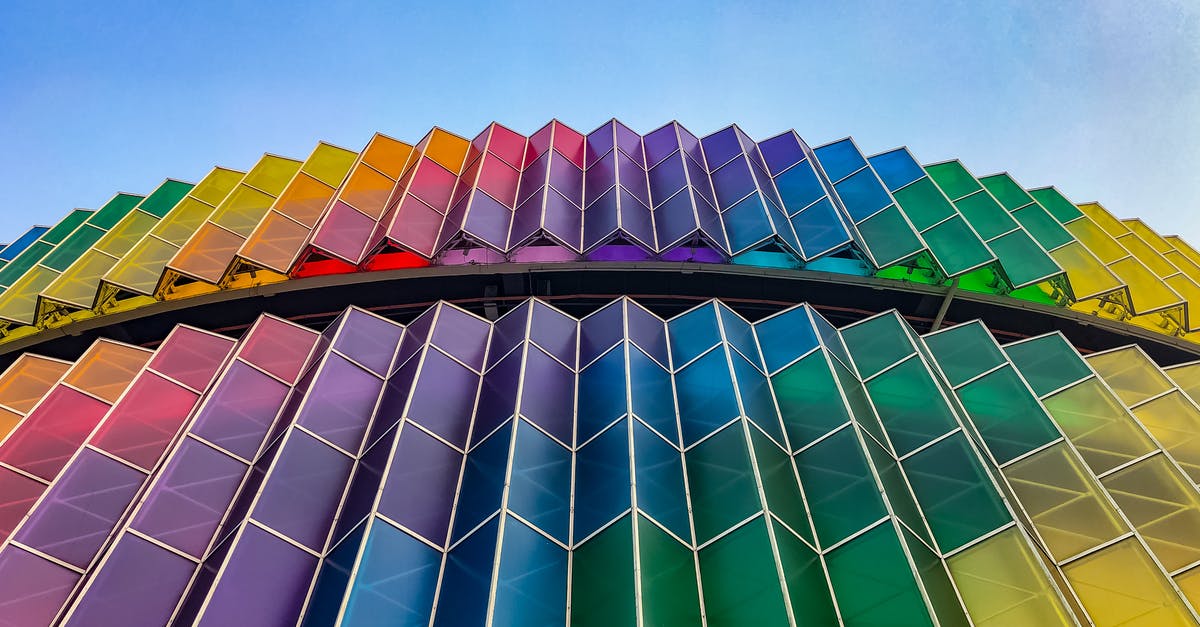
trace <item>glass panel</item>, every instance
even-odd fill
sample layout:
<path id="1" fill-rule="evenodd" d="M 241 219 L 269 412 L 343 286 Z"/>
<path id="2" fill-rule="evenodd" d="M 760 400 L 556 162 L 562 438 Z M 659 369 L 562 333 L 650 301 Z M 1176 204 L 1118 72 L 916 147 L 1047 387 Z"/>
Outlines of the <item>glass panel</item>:
<path id="1" fill-rule="evenodd" d="M 1200 495 L 1171 465 L 1165 456 L 1156 455 L 1101 479 L 1123 513 L 1128 517 L 1167 571 L 1172 572 L 1200 561 L 1200 548 L 1196 541 L 1196 533 L 1200 526 Z"/>
<path id="2" fill-rule="evenodd" d="M 971 618 L 977 627 L 1006 627 L 1010 625 L 1071 625 L 1075 624 L 1030 547 L 1018 529 L 1014 528 L 1005 531 L 948 559 L 948 567 Z"/>
<path id="3" fill-rule="evenodd" d="M 1129 539 L 1065 566 L 1064 572 L 1085 607 L 1098 627 L 1137 624 L 1162 626 L 1195 624 L 1182 602 L 1141 546 L 1133 539 Z"/>

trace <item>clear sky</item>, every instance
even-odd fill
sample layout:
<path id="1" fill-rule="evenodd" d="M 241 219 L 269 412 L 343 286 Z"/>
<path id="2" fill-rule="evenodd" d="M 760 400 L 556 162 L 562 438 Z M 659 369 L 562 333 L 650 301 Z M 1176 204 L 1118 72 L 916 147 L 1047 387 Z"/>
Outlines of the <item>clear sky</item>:
<path id="1" fill-rule="evenodd" d="M 11 0 L 0 3 L 0 241 L 7 241 L 33 222 L 52 223 L 73 207 L 97 207 L 117 191 L 148 192 L 165 177 L 196 181 L 215 164 L 246 169 L 265 151 L 303 158 L 319 139 L 359 150 L 376 130 L 412 142 L 435 124 L 470 138 L 493 119 L 528 134 L 555 117 L 584 132 L 615 116 L 643 134 L 674 118 L 701 135 L 736 122 L 759 140 L 793 127 L 814 146 L 852 134 L 869 153 L 907 144 L 923 163 L 959 157 L 978 175 L 1007 170 L 1027 187 L 1055 184 L 1075 201 L 1099 200 L 1120 217 L 1141 216 L 1162 233 L 1178 233 L 1200 245 L 1200 3 L 1194 0 L 1125 2 L 881 2 L 842 6 L 842 2 L 548 2 L 544 3 L 356 2 L 42 2 Z"/>

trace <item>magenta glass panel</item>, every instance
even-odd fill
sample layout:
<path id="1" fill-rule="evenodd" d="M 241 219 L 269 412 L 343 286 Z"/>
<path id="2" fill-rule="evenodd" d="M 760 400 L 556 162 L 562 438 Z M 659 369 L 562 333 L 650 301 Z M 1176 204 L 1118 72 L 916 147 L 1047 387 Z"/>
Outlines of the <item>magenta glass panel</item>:
<path id="1" fill-rule="evenodd" d="M 336 354 L 331 353 L 325 362 L 307 395 L 296 422 L 352 454 L 357 454 L 373 413 L 383 385 L 383 380 L 355 365 Z"/>
<path id="2" fill-rule="evenodd" d="M 397 447 L 379 503 L 379 512 L 411 529 L 435 544 L 442 546 L 445 542 L 450 522 L 451 507 L 453 503 L 463 456 L 418 429 L 407 427 L 401 430 Z"/>
<path id="3" fill-rule="evenodd" d="M 317 558 L 253 525 L 248 525 L 227 559 L 225 569 L 216 584 L 204 613 L 196 622 L 197 626 L 226 627 L 232 625 L 292 625 L 298 620 L 313 575 L 317 565 Z"/>
<path id="4" fill-rule="evenodd" d="M 553 147 L 578 168 L 584 168 L 584 138 L 582 134 L 561 123 L 555 122 L 554 126 Z"/>
<path id="5" fill-rule="evenodd" d="M 247 469 L 246 465 L 221 452 L 190 438 L 185 438 L 166 465 L 130 524 L 131 527 L 198 558 L 203 555 L 221 519 L 229 508 Z"/>
<path id="6" fill-rule="evenodd" d="M 522 167 L 527 141 L 526 137 L 498 124 L 492 124 L 488 150 L 503 159 L 514 167 Z"/>
<path id="7" fill-rule="evenodd" d="M 247 337 L 243 338 L 238 354 L 241 358 L 290 383 L 294 382 L 304 366 L 308 356 L 319 336 L 312 331 L 269 316 L 263 316 Z"/>
<path id="8" fill-rule="evenodd" d="M 293 430 L 289 435 L 266 478 L 251 517 L 290 538 L 316 551 L 323 550 L 330 527 L 348 482 L 354 460 L 299 430 Z"/>
<path id="9" fill-rule="evenodd" d="M 365 246 L 376 225 L 375 220 L 339 200 L 335 202 L 325 216 L 324 221 L 315 234 L 312 241 L 314 247 L 341 257 L 355 264 L 359 262 Z"/>
<path id="10" fill-rule="evenodd" d="M 203 390 L 209 385 L 235 344 L 234 340 L 187 327 L 179 326 L 159 348 L 149 363 L 149 367 L 163 374 L 198 390 Z"/>
<path id="11" fill-rule="evenodd" d="M 289 387 L 248 365 L 235 361 L 197 414 L 191 432 L 248 460 L 252 460 L 261 446 L 269 428 L 287 397 Z"/>
<path id="12" fill-rule="evenodd" d="M 119 519 L 133 500 L 146 478 L 145 474 L 99 453 L 85 448 L 63 474 L 15 535 L 15 539 L 29 546 L 80 568 L 86 568 L 107 539 Z"/>
<path id="13" fill-rule="evenodd" d="M 91 444 L 151 471 L 165 449 L 176 436 L 199 398 L 196 393 L 147 371 L 133 383 L 126 395 L 113 409 L 90 440 Z"/>
<path id="14" fill-rule="evenodd" d="M 521 398 L 520 413 L 544 429 L 560 441 L 569 445 L 572 441 L 574 418 L 573 414 L 575 378 L 574 374 L 535 346 L 530 346 L 526 359 L 524 382 L 525 391 Z"/>
<path id="15" fill-rule="evenodd" d="M 410 401 L 408 417 L 448 441 L 460 447 L 465 446 L 480 377 L 463 366 L 436 350 L 428 350 Z"/>
<path id="16" fill-rule="evenodd" d="M 437 321 L 432 336 L 432 343 L 469 366 L 477 370 L 482 368 L 487 336 L 490 329 L 490 323 L 451 306 L 443 305 L 439 310 Z"/>
<path id="17" fill-rule="evenodd" d="M 79 575 L 61 566 L 16 547 L 9 547 L 0 556 L 0 624 L 16 627 L 37 627 L 51 624 L 55 616 L 65 602 L 78 579 Z"/>
<path id="18" fill-rule="evenodd" d="M 528 246 L 516 250 L 510 255 L 511 261 L 519 263 L 558 262 L 576 260 L 579 256 L 577 252 L 558 246 Z"/>
<path id="19" fill-rule="evenodd" d="M 425 204 L 414 196 L 408 194 L 401 202 L 387 234 L 388 238 L 424 256 L 431 256 L 443 219 L 442 214 Z"/>
<path id="20" fill-rule="evenodd" d="M 335 341 L 333 347 L 358 363 L 381 375 L 386 375 L 397 346 L 404 331 L 404 327 L 396 323 L 369 314 L 356 309 L 350 309 Z"/>
<path id="21" fill-rule="evenodd" d="M 0 468 L 0 539 L 5 539 L 27 514 L 34 503 L 46 489 L 46 485 L 6 468 Z"/>
<path id="22" fill-rule="evenodd" d="M 0 460 L 49 481 L 54 478 L 91 432 L 109 408 L 108 404 L 63 385 L 58 385 L 52 390 L 38 407 L 34 409 L 0 447 Z"/>
<path id="23" fill-rule="evenodd" d="M 414 194 L 431 207 L 443 213 L 448 209 L 450 197 L 457 177 L 455 173 L 451 173 L 431 159 L 423 158 L 418 166 L 409 186 L 409 192 Z"/>
<path id="24" fill-rule="evenodd" d="M 124 534 L 110 552 L 102 568 L 95 573 L 89 587 L 79 600 L 70 618 L 63 624 L 78 627 L 109 625 L 128 627 L 160 627 L 167 624 L 195 569 L 195 564 L 178 555 L 131 534 Z"/>
<path id="25" fill-rule="evenodd" d="M 478 188 L 484 191 L 493 198 L 511 208 L 516 200 L 517 189 L 520 178 L 519 172 L 498 158 L 494 157 L 485 157 L 481 166 L 477 184 Z"/>

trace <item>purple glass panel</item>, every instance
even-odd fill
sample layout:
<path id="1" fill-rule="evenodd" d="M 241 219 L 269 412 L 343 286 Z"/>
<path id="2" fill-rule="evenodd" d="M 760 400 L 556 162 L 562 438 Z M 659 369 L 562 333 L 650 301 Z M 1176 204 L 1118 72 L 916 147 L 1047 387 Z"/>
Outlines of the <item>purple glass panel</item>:
<path id="1" fill-rule="evenodd" d="M 348 482 L 354 460 L 299 430 L 293 430 L 288 437 L 266 478 L 262 491 L 251 515 L 252 518 L 316 551 L 322 551 L 334 517 Z"/>
<path id="2" fill-rule="evenodd" d="M 514 251 L 510 257 L 513 262 L 520 263 L 561 262 L 577 260 L 579 256 L 577 252 L 561 246 L 525 246 Z"/>
<path id="3" fill-rule="evenodd" d="M 393 371 L 397 369 L 402 365 L 424 346 L 429 336 L 437 309 L 431 307 L 416 318 L 406 327 L 406 332 L 398 349 Z"/>
<path id="4" fill-rule="evenodd" d="M 576 357 L 576 344 L 577 324 L 575 319 L 541 302 L 533 302 L 533 318 L 530 329 L 530 337 L 541 347 L 571 367 L 575 367 Z"/>
<path id="5" fill-rule="evenodd" d="M 688 158 L 684 162 L 688 172 L 690 183 L 703 198 L 711 205 L 715 205 L 716 201 L 712 186 L 711 177 L 699 162 Z"/>
<path id="6" fill-rule="evenodd" d="M 234 340 L 187 327 L 178 326 L 158 350 L 149 363 L 149 367 L 195 389 L 203 390 L 208 386 L 234 345 Z"/>
<path id="7" fill-rule="evenodd" d="M 588 134 L 586 138 L 586 144 L 585 153 L 587 166 L 590 167 L 598 159 L 609 152 L 612 148 L 614 144 L 614 125 L 615 121 L 610 121 Z"/>
<path id="8" fill-rule="evenodd" d="M 289 389 L 286 385 L 243 363 L 234 361 L 203 407 L 198 413 L 191 430 L 197 435 L 247 459 L 252 459 L 260 448 L 269 428 L 284 402 Z"/>
<path id="9" fill-rule="evenodd" d="M 614 301 L 601 309 L 585 317 L 580 320 L 580 344 L 578 366 L 580 370 L 623 338 L 623 309 L 621 301 Z"/>
<path id="10" fill-rule="evenodd" d="M 0 624 L 16 627 L 32 627 L 51 624 L 56 614 L 65 602 L 78 579 L 79 575 L 63 567 L 11 545 L 0 556 L 0 608 L 4 609 L 0 616 Z"/>
<path id="11" fill-rule="evenodd" d="M 511 219 L 513 212 L 486 194 L 477 190 L 472 196 L 471 204 L 462 229 L 476 238 L 485 242 L 501 250 L 505 249 Z"/>
<path id="12" fill-rule="evenodd" d="M 414 356 L 404 363 L 392 376 L 385 385 L 381 398 L 379 408 L 369 430 L 369 434 L 365 441 L 365 447 L 370 445 L 401 419 L 420 360 L 418 356 Z"/>
<path id="13" fill-rule="evenodd" d="M 714 171 L 738 155 L 742 150 L 734 127 L 730 126 L 703 138 L 702 143 L 709 171 Z"/>
<path id="14" fill-rule="evenodd" d="M 416 196 L 408 195 L 402 200 L 386 237 L 426 257 L 431 256 L 443 219 L 442 214 L 420 201 Z"/>
<path id="15" fill-rule="evenodd" d="M 551 122 L 542 127 L 529 137 L 529 148 L 532 153 L 540 155 L 548 151 L 550 147 L 555 123 Z"/>
<path id="16" fill-rule="evenodd" d="M 249 525 L 228 558 L 225 569 L 213 590 L 204 614 L 197 620 L 196 625 L 226 626 L 231 625 L 275 625 L 294 624 L 298 619 L 317 565 L 317 558 L 253 525 Z"/>
<path id="17" fill-rule="evenodd" d="M 331 352 L 306 398 L 296 422 L 353 454 L 357 454 L 371 418 L 383 384 L 382 380 L 339 356 Z"/>
<path id="18" fill-rule="evenodd" d="M 488 364 L 489 368 L 506 355 L 520 342 L 525 338 L 530 311 L 532 305 L 530 301 L 525 301 L 496 320 L 494 324 L 488 354 Z"/>
<path id="19" fill-rule="evenodd" d="M 493 264 L 502 263 L 506 260 L 503 254 L 489 248 L 465 248 L 444 252 L 439 261 L 440 265 L 462 265 Z"/>
<path id="20" fill-rule="evenodd" d="M 672 196 L 687 184 L 683 163 L 684 156 L 672 156 L 654 167 L 649 172 L 649 179 L 651 195 L 656 206 Z"/>
<path id="21" fill-rule="evenodd" d="M 396 438 L 396 430 L 392 429 L 365 451 L 356 466 L 345 501 L 345 505 L 339 515 L 331 541 L 330 546 L 337 544 L 340 540 L 366 517 L 374 511 L 376 498 L 379 494 L 382 480 Z"/>
<path id="22" fill-rule="evenodd" d="M 408 416 L 426 428 L 459 447 L 465 447 L 480 377 L 474 373 L 437 350 L 427 350 L 411 399 Z"/>
<path id="23" fill-rule="evenodd" d="M 386 375 L 398 343 L 404 331 L 403 326 L 356 309 L 350 309 L 347 313 L 347 317 L 334 343 L 334 348 L 380 375 Z"/>
<path id="24" fill-rule="evenodd" d="M 655 315 L 633 302 L 628 302 L 627 307 L 627 313 L 628 333 L 631 340 L 664 366 L 668 364 L 668 353 L 665 323 Z"/>
<path id="25" fill-rule="evenodd" d="M 524 380 L 525 392 L 521 398 L 521 414 L 540 426 L 563 443 L 571 444 L 573 432 L 573 413 L 575 378 L 571 372 L 535 346 L 530 346 L 527 354 Z"/>
<path id="26" fill-rule="evenodd" d="M 222 517 L 226 513 L 247 469 L 246 465 L 208 446 L 186 437 L 166 465 L 130 524 L 135 529 L 199 558 L 206 549 Z"/>
<path id="27" fill-rule="evenodd" d="M 453 194 L 451 195 L 450 204 L 451 210 L 447 212 L 448 219 L 456 213 L 456 208 L 459 210 L 458 215 L 461 220 L 461 206 L 469 192 L 473 189 L 481 168 L 481 160 L 477 158 L 470 160 L 455 184 Z M 460 224 L 458 221 L 454 224 Z"/>
<path id="28" fill-rule="evenodd" d="M 712 180 L 716 195 L 722 209 L 727 209 L 750 193 L 755 189 L 754 181 L 750 172 L 750 167 L 744 159 L 738 159 L 728 163 L 712 175 Z"/>
<path id="29" fill-rule="evenodd" d="M 87 567 L 110 534 L 117 521 L 131 503 L 146 477 L 143 473 L 85 447 L 62 475 L 14 537 L 29 546 L 81 568 Z"/>
<path id="30" fill-rule="evenodd" d="M 549 189 L 545 199 L 544 218 L 544 229 L 555 236 L 561 241 L 577 251 L 581 250 L 582 244 L 582 225 L 583 215 L 580 209 L 572 204 L 555 190 Z"/>
<path id="31" fill-rule="evenodd" d="M 638 166 L 644 169 L 645 165 L 642 147 L 641 136 L 617 120 L 615 124 L 616 145 L 627 155 L 637 162 Z"/>
<path id="32" fill-rule="evenodd" d="M 511 353 L 497 364 L 484 376 L 474 424 L 472 428 L 471 441 L 472 445 L 480 441 L 499 426 L 505 420 L 514 414 L 522 360 L 522 351 L 518 350 Z"/>
<path id="33" fill-rule="evenodd" d="M 549 155 L 543 154 L 528 165 L 522 173 L 521 179 L 516 198 L 517 204 L 523 204 L 525 200 L 543 187 L 546 183 L 548 171 L 548 165 Z"/>
<path id="34" fill-rule="evenodd" d="M 589 167 L 585 174 L 585 204 L 588 208 L 608 190 L 616 184 L 616 171 L 615 154 L 610 152 Z"/>
<path id="35" fill-rule="evenodd" d="M 616 261 L 621 262 L 649 260 L 653 257 L 652 253 L 639 246 L 633 245 L 612 244 L 602 246 L 592 251 L 585 256 L 585 259 L 589 261 Z"/>
<path id="36" fill-rule="evenodd" d="M 758 146 L 771 174 L 776 175 L 804 159 L 805 155 L 793 131 L 789 131 L 772 138 L 759 142 Z"/>
<path id="37" fill-rule="evenodd" d="M 662 254 L 661 259 L 668 261 L 674 261 L 698 263 L 724 263 L 724 256 L 719 252 L 709 248 L 693 248 L 685 244 L 672 249 Z"/>
<path id="38" fill-rule="evenodd" d="M 622 188 L 620 196 L 621 230 L 642 244 L 649 252 L 653 252 L 655 248 L 654 232 L 650 210 Z"/>
<path id="39" fill-rule="evenodd" d="M 699 220 L 699 227 L 701 231 L 710 242 L 723 252 L 729 255 L 728 244 L 721 218 L 717 211 L 702 198 L 697 197 L 695 206 Z"/>
<path id="40" fill-rule="evenodd" d="M 553 151 L 550 164 L 549 179 L 549 184 L 574 204 L 578 206 L 582 206 L 583 180 L 583 172 L 568 159 Z"/>
<path id="41" fill-rule="evenodd" d="M 635 196 L 644 204 L 649 205 L 649 194 L 646 170 L 620 152 L 617 152 L 618 183 L 624 188 Z"/>
<path id="42" fill-rule="evenodd" d="M 689 238 L 698 229 L 690 191 L 685 190 L 676 194 L 655 210 L 654 217 L 658 244 L 660 249 L 670 248 L 674 244 Z"/>
<path id="43" fill-rule="evenodd" d="M 438 546 L 445 543 L 450 522 L 451 509 L 455 496 L 463 456 L 416 428 L 404 428 L 400 435 L 397 448 L 379 504 L 380 513 L 402 524 Z"/>
<path id="44" fill-rule="evenodd" d="M 609 237 L 617 229 L 617 196 L 614 188 L 605 193 L 601 198 L 587 208 L 584 213 L 584 249 L 589 248 Z"/>
<path id="45" fill-rule="evenodd" d="M 85 627 L 97 625 L 118 625 L 130 627 L 160 627 L 168 623 L 195 570 L 195 564 L 178 555 L 131 534 L 124 534 L 111 551 L 103 567 L 95 573 L 90 586 L 80 599 L 66 625 Z"/>
<path id="46" fill-rule="evenodd" d="M 490 323 L 452 306 L 441 305 L 432 338 L 432 343 L 476 370 L 482 369 Z"/>
<path id="47" fill-rule="evenodd" d="M 643 143 L 648 166 L 652 167 L 679 148 L 679 142 L 676 131 L 677 124 L 672 122 L 644 136 Z"/>
<path id="48" fill-rule="evenodd" d="M 471 190 L 469 189 L 464 192 L 464 197 L 453 206 L 447 214 L 445 223 L 439 235 L 436 248 L 441 251 L 445 245 L 452 240 L 462 235 L 462 230 L 467 208 L 470 203 L 470 198 L 465 195 Z"/>

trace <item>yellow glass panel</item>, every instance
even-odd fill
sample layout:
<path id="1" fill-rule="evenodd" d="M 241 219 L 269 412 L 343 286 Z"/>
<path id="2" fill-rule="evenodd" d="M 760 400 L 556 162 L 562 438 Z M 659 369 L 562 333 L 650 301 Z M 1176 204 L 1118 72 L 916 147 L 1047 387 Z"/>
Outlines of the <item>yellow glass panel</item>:
<path id="1" fill-rule="evenodd" d="M 1090 364 L 1126 405 L 1131 406 L 1148 398 L 1164 392 L 1173 387 L 1172 383 L 1145 354 L 1133 346 L 1125 348 L 1087 356 L 1086 361 Z"/>
<path id="2" fill-rule="evenodd" d="M 341 200 L 377 220 L 383 213 L 385 205 L 395 186 L 395 182 L 369 167 L 360 165 L 350 176 L 340 195 Z"/>
<path id="3" fill-rule="evenodd" d="M 1176 391 L 1143 404 L 1133 410 L 1136 417 L 1150 432 L 1154 437 L 1175 459 L 1189 476 L 1192 483 L 1200 483 L 1200 410 L 1180 392 Z"/>
<path id="4" fill-rule="evenodd" d="M 1120 402 L 1097 379 L 1093 377 L 1044 399 L 1044 404 L 1056 422 L 1078 450 L 1094 473 L 1099 474 L 1153 451 L 1156 447 Z"/>
<path id="5" fill-rule="evenodd" d="M 363 153 L 362 160 L 394 180 L 399 178 L 403 172 L 414 151 L 414 146 L 377 133 L 369 143 Z"/>
<path id="6" fill-rule="evenodd" d="M 238 253 L 239 257 L 252 261 L 264 267 L 286 273 L 292 261 L 306 242 L 311 229 L 273 211 L 268 213 L 259 229 L 247 240 Z"/>
<path id="7" fill-rule="evenodd" d="M 1194 400 L 1200 398 L 1200 361 L 1164 368 L 1163 370 L 1174 383 Z"/>
<path id="8" fill-rule="evenodd" d="M 263 157 L 249 172 L 241 182 L 252 186 L 273 197 L 278 196 L 302 165 L 301 161 L 268 154 Z"/>
<path id="9" fill-rule="evenodd" d="M 1109 266 L 1113 273 L 1128 286 L 1132 300 L 1131 307 L 1135 315 L 1157 311 L 1182 304 L 1183 299 L 1139 261 L 1131 257 L 1115 262 Z"/>
<path id="10" fill-rule="evenodd" d="M 423 139 L 424 147 L 424 154 L 454 174 L 459 174 L 464 164 L 464 160 L 470 144 L 468 140 L 436 127 Z"/>
<path id="11" fill-rule="evenodd" d="M 306 173 L 334 188 L 339 187 L 357 159 L 358 154 L 346 149 L 322 142 L 317 147 L 302 166 L 301 170 Z"/>
<path id="12" fill-rule="evenodd" d="M 102 237 L 94 247 L 115 257 L 119 257 L 127 252 L 147 233 L 159 222 L 159 218 L 139 210 L 134 210 L 128 214 L 111 230 Z"/>
<path id="13" fill-rule="evenodd" d="M 1164 279 L 1171 288 L 1188 302 L 1187 331 L 1200 331 L 1200 285 L 1190 278 L 1181 273 Z"/>
<path id="14" fill-rule="evenodd" d="M 214 211 L 214 207 L 191 197 L 185 197 L 150 233 L 168 242 L 178 245 L 182 245 Z"/>
<path id="15" fill-rule="evenodd" d="M 10 431 L 18 425 L 24 417 L 22 414 L 6 409 L 0 407 L 0 440 L 6 437 Z"/>
<path id="16" fill-rule="evenodd" d="M 1058 561 L 1064 560 L 1110 540 L 1128 531 L 1088 472 L 1065 444 L 1061 442 L 1004 468 L 1003 473 L 1011 484 L 1020 504 L 1029 515 L 1050 553 Z"/>
<path id="17" fill-rule="evenodd" d="M 275 210 L 296 220 L 311 228 L 313 227 L 335 192 L 333 188 L 306 174 L 301 171 L 273 206 Z M 261 223 L 257 228 L 262 228 Z"/>
<path id="18" fill-rule="evenodd" d="M 1052 258 L 1066 271 L 1077 300 L 1085 300 L 1122 289 L 1123 283 L 1078 242 L 1071 242 L 1049 253 Z"/>
<path id="19" fill-rule="evenodd" d="M 1183 593 L 1193 606 L 1193 608 L 1200 606 L 1200 567 L 1197 567 L 1175 576 L 1176 583 Z"/>
<path id="20" fill-rule="evenodd" d="M 244 177 L 247 173 L 225 168 L 218 167 L 210 171 L 188 194 L 214 207 L 222 201 Z"/>
<path id="21" fill-rule="evenodd" d="M 977 627 L 1006 627 L 1014 625 L 1074 625 L 1048 577 L 1039 565 L 1036 557 L 1018 529 L 1011 528 L 948 559 L 947 564 L 972 620 Z"/>
<path id="22" fill-rule="evenodd" d="M 111 270 L 105 275 L 104 280 L 128 291 L 146 295 L 152 294 L 166 265 L 178 253 L 178 247 L 154 237 L 146 237 Z"/>
<path id="23" fill-rule="evenodd" d="M 1200 497 L 1191 483 L 1178 473 L 1165 456 L 1160 454 L 1146 459 L 1105 477 L 1101 480 L 1121 510 L 1143 537 L 1152 551 L 1169 573 L 1200 561 Z"/>
<path id="24" fill-rule="evenodd" d="M 1185 274 L 1194 281 L 1200 282 L 1200 266 L 1177 250 L 1173 250 L 1164 253 L 1164 257 Z"/>
<path id="25" fill-rule="evenodd" d="M 101 278 L 117 263 L 117 259 L 97 250 L 89 250 L 42 292 L 42 297 L 81 308 L 91 308 L 95 302 L 97 292 Z"/>
<path id="26" fill-rule="evenodd" d="M 67 371 L 72 364 L 27 353 L 21 355 L 0 377 L 0 404 L 22 413 L 28 413 L 49 390 Z"/>
<path id="27" fill-rule="evenodd" d="M 1118 241 L 1161 279 L 1179 271 L 1159 253 L 1135 233 L 1130 233 L 1120 237 Z"/>
<path id="28" fill-rule="evenodd" d="M 1108 264 L 1128 255 L 1128 251 L 1092 220 L 1086 217 L 1072 221 L 1064 227 L 1103 263 Z"/>
<path id="29" fill-rule="evenodd" d="M 1196 624 L 1180 598 L 1170 586 L 1166 578 L 1157 568 L 1140 544 L 1131 538 L 1065 566 L 1064 572 L 1097 627 L 1117 626 L 1128 627 L 1150 627 L 1187 626 Z"/>
<path id="30" fill-rule="evenodd" d="M 210 221 L 223 227 L 243 237 L 249 235 L 258 224 L 262 217 L 275 201 L 275 198 L 247 185 L 240 185 L 211 215 Z"/>
<path id="31" fill-rule="evenodd" d="M 110 402 L 115 402 L 120 395 L 153 354 L 150 350 L 105 340 L 98 340 L 80 358 L 64 378 L 65 382 Z"/>
<path id="32" fill-rule="evenodd" d="M 1192 246 L 1181 238 L 1177 236 L 1166 236 L 1164 239 L 1168 241 L 1175 249 L 1185 256 L 1195 264 L 1200 266 L 1200 251 L 1198 251 Z"/>
<path id="33" fill-rule="evenodd" d="M 167 267 L 195 278 L 214 284 L 219 282 L 244 240 L 241 236 L 230 232 L 212 223 L 205 223 L 176 255 Z"/>
<path id="34" fill-rule="evenodd" d="M 1097 203 L 1086 203 L 1077 205 L 1082 212 L 1093 220 L 1106 232 L 1114 237 L 1120 236 L 1129 231 L 1129 229 L 1103 207 Z"/>
<path id="35" fill-rule="evenodd" d="M 1160 253 L 1165 253 L 1174 249 L 1161 235 L 1160 235 L 1152 229 L 1141 220 L 1136 218 L 1122 220 L 1121 222 L 1142 239 Z"/>
<path id="36" fill-rule="evenodd" d="M 58 277 L 59 272 L 40 266 L 34 266 L 17 280 L 13 285 L 0 293 L 0 319 L 6 320 L 23 324 L 33 324 L 36 311 L 36 300 L 39 293 Z"/>

